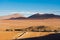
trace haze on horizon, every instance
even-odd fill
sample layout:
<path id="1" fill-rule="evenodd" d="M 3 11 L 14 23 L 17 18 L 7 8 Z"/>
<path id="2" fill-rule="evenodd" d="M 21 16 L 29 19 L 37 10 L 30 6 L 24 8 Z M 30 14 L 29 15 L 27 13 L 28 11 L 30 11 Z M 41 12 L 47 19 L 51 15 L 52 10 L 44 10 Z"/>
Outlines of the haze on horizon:
<path id="1" fill-rule="evenodd" d="M 29 16 L 38 12 L 42 14 L 43 13 L 51 13 L 55 14 L 60 15 L 60 0 L 0 0 L 0 16 L 9 15 L 10 14 L 19 13 L 25 15 L 25 16 Z"/>

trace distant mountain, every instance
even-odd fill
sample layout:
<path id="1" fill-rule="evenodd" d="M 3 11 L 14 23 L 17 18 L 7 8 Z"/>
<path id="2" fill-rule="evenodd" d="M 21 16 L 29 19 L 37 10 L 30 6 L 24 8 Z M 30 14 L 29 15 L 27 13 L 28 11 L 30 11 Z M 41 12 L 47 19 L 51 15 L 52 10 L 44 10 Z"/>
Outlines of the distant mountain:
<path id="1" fill-rule="evenodd" d="M 49 13 L 41 14 L 37 13 L 28 17 L 24 17 L 23 15 L 16 13 L 15 14 L 4 16 L 0 16 L 0 19 L 5 19 L 14 20 L 25 19 L 43 19 L 54 18 L 60 18 L 60 15 L 48 14 Z"/>
<path id="2" fill-rule="evenodd" d="M 0 19 L 21 19 L 26 18 L 22 15 L 17 13 L 14 14 L 5 16 L 0 16 Z"/>
<path id="3" fill-rule="evenodd" d="M 27 18 L 34 19 L 43 19 L 54 18 L 60 18 L 60 15 L 48 14 L 42 14 L 36 13 L 38 14 L 35 14 L 31 16 L 30 16 Z"/>
<path id="4" fill-rule="evenodd" d="M 10 18 L 10 20 L 15 20 L 24 19 L 28 19 L 25 17 L 18 17 L 16 18 Z"/>

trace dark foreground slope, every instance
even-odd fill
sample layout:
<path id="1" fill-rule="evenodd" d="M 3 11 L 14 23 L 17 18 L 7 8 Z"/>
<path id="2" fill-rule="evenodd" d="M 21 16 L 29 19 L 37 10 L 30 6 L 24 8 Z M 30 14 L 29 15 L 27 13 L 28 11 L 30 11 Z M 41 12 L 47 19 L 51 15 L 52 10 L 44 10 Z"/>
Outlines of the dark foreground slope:
<path id="1" fill-rule="evenodd" d="M 17 40 L 60 40 L 60 33 L 55 33 L 57 34 L 52 34 L 40 37 L 35 37 L 31 38 L 19 39 L 14 39 Z"/>

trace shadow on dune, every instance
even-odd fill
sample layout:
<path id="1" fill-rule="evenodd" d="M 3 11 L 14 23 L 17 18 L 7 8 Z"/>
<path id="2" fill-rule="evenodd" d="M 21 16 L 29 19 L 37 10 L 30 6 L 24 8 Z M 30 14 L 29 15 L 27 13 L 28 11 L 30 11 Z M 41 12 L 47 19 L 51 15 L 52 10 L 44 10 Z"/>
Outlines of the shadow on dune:
<path id="1" fill-rule="evenodd" d="M 42 36 L 38 37 L 29 38 L 19 39 L 14 39 L 17 40 L 60 40 L 60 33 L 55 33 L 57 34 L 51 34 L 44 36 L 40 37 Z"/>

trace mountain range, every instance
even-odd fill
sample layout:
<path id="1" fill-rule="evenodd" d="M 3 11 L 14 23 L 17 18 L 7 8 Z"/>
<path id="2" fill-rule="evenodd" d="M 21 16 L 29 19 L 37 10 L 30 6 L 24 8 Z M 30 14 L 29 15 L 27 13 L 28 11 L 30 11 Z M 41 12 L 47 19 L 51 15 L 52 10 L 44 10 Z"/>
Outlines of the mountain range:
<path id="1" fill-rule="evenodd" d="M 60 15 L 51 14 L 45 13 L 47 14 L 41 14 L 37 13 L 32 15 L 28 17 L 26 17 L 20 14 L 17 13 L 15 14 L 4 16 L 0 16 L 0 19 L 7 19 L 11 20 L 20 19 L 44 19 L 55 18 L 59 18 L 60 20 Z"/>
<path id="2" fill-rule="evenodd" d="M 36 13 L 38 14 L 35 14 L 27 18 L 36 19 L 43 19 L 54 18 L 60 18 L 60 15 L 51 14 L 45 13 L 47 14 L 42 14 Z"/>

